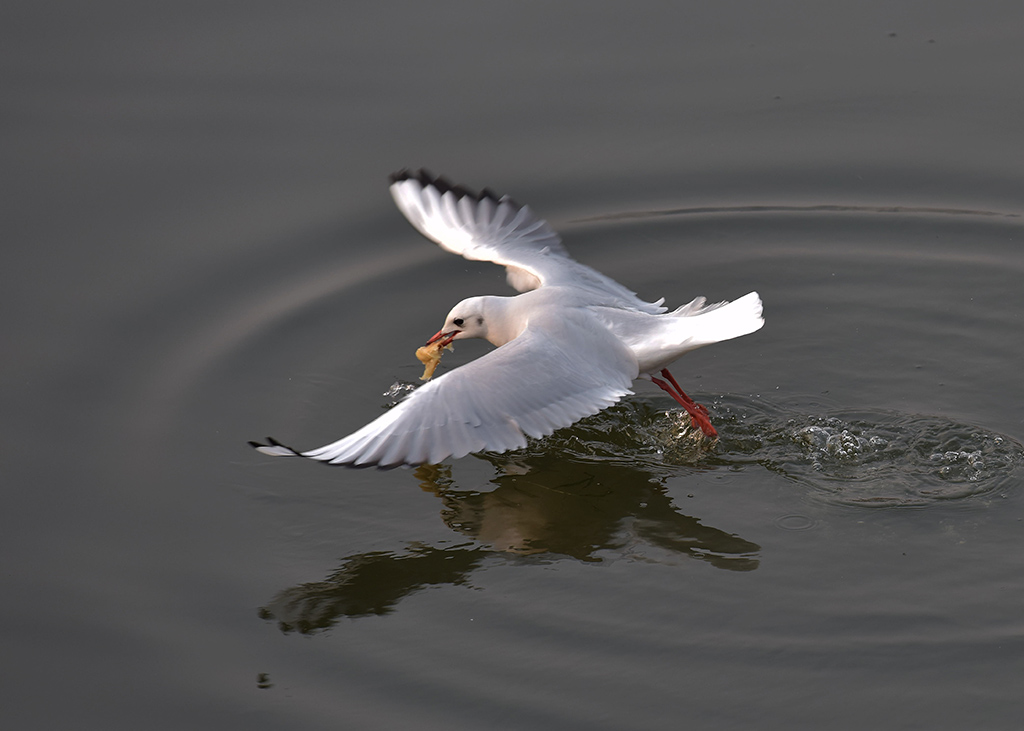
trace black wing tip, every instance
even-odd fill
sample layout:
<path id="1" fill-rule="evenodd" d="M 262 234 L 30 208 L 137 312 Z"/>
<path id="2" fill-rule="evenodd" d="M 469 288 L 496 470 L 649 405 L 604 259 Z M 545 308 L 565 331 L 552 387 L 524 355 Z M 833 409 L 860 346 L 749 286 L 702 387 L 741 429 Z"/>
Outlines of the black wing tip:
<path id="1" fill-rule="evenodd" d="M 389 175 L 389 182 L 392 184 L 408 180 L 416 180 L 420 182 L 429 181 L 433 178 L 432 174 L 424 168 L 413 170 L 408 168 L 404 168 Z"/>
<path id="2" fill-rule="evenodd" d="M 335 462 L 313 458 L 308 458 L 328 467 L 342 467 L 352 469 L 369 469 L 374 468 L 381 471 L 387 471 L 398 468 L 406 468 L 419 466 L 415 464 L 401 462 L 382 465 L 378 462 L 355 464 L 351 462 Z M 257 450 L 272 447 L 288 450 L 293 456 L 307 457 L 291 447 L 280 442 L 272 437 L 266 437 L 266 443 L 248 439 L 248 445 Z"/>
<path id="3" fill-rule="evenodd" d="M 300 452 L 291 447 L 280 442 L 272 437 L 266 437 L 266 443 L 262 443 L 257 441 L 251 440 L 248 441 L 249 446 L 257 450 L 270 447 L 276 447 L 287 451 L 296 456 L 302 456 Z"/>
<path id="4" fill-rule="evenodd" d="M 489 188 L 484 188 L 478 192 L 459 184 L 454 184 L 443 176 L 433 174 L 425 168 L 421 168 L 414 170 L 404 168 L 389 175 L 390 185 L 408 180 L 413 180 L 425 187 L 430 186 L 435 188 L 442 194 L 449 192 L 453 193 L 457 198 L 470 198 L 478 202 L 489 199 L 495 203 L 505 202 L 516 207 L 521 207 L 510 197 L 506 195 L 499 195 Z"/>

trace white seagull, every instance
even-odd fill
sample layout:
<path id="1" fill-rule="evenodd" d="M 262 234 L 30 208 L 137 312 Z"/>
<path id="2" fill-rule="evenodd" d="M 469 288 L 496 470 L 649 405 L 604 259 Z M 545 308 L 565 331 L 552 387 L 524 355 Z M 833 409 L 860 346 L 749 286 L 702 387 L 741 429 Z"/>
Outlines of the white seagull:
<path id="1" fill-rule="evenodd" d="M 484 338 L 496 349 L 419 387 L 389 411 L 347 437 L 302 453 L 269 438 L 269 444 L 249 443 L 263 454 L 299 456 L 337 465 L 387 468 L 432 463 L 481 451 L 501 452 L 526 446 L 528 437 L 541 438 L 610 406 L 629 394 L 633 379 L 647 378 L 671 395 L 709 438 L 717 436 L 706 409 L 686 396 L 666 367 L 690 350 L 755 332 L 764 325 L 761 300 L 755 291 L 733 301 L 707 305 L 703 296 L 669 313 L 661 301 L 646 302 L 620 284 L 571 258 L 556 232 L 526 206 L 486 189 L 476 193 L 422 170 L 393 173 L 390 190 L 399 209 L 419 232 L 448 251 L 475 261 L 489 261 L 506 267 L 508 283 L 521 294 L 510 296 L 477 296 L 459 302 L 448 314 L 442 328 L 426 343 L 438 347 L 464 338 Z"/>

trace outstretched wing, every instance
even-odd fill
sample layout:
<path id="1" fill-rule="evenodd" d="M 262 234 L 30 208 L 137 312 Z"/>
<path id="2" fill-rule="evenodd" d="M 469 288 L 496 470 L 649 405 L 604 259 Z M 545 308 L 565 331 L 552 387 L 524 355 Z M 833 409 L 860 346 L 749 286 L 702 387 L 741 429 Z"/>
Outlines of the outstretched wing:
<path id="1" fill-rule="evenodd" d="M 339 465 L 382 468 L 438 462 L 450 456 L 458 458 L 471 452 L 508 450 L 526 446 L 526 436 L 541 437 L 610 406 L 631 392 L 629 388 L 639 369 L 633 353 L 586 311 L 576 310 L 537 316 L 517 339 L 420 387 L 398 405 L 363 428 L 339 441 L 301 453 L 270 439 L 270 445 L 253 444 L 259 451 L 273 455 L 297 455 Z"/>
<path id="2" fill-rule="evenodd" d="M 587 291 L 596 304 L 624 307 L 654 314 L 664 312 L 661 302 L 651 303 L 643 301 L 627 288 L 593 269 L 572 260 L 557 233 L 526 206 L 520 205 L 506 195 L 500 197 L 486 188 L 476 193 L 422 170 L 415 171 L 403 170 L 391 176 L 391 193 L 398 207 L 418 231 L 447 250 L 470 260 L 489 261 L 506 267 L 509 285 L 521 292 L 552 285 L 570 286 Z"/>

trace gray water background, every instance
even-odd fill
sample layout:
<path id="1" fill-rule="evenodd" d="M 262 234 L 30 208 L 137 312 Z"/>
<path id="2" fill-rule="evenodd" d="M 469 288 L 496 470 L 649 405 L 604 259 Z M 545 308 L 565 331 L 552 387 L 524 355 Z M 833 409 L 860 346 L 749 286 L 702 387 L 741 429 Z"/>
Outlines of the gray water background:
<path id="1" fill-rule="evenodd" d="M 4 249 L 0 278 L 3 593 L 1 717 L 7 729 L 253 729 L 731 729 L 1018 729 L 1024 716 L 1024 566 L 1021 480 L 1024 232 L 1024 7 L 1017 3 L 230 3 L 8 3 L 0 11 L 0 148 Z M 649 297 L 731 299 L 756 288 L 766 303 L 763 331 L 689 355 L 673 369 L 684 388 L 709 407 L 723 437 L 712 451 L 693 446 L 671 400 L 643 383 L 626 404 L 513 455 L 471 457 L 420 471 L 349 471 L 258 456 L 244 442 L 269 434 L 304 448 L 332 440 L 374 418 L 420 370 L 411 354 L 462 296 L 507 292 L 500 269 L 448 256 L 415 234 L 389 201 L 386 174 L 421 164 L 465 184 L 510 193 L 551 221 L 575 256 Z M 486 344 L 463 344 L 442 369 L 485 353 Z"/>

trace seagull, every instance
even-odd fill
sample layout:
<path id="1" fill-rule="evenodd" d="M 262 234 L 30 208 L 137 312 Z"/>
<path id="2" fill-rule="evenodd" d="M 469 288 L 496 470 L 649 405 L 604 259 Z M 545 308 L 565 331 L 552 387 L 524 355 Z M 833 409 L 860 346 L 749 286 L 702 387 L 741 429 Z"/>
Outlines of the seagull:
<path id="1" fill-rule="evenodd" d="M 336 465 L 387 468 L 433 463 L 481 451 L 502 452 L 527 446 L 527 437 L 540 438 L 611 406 L 630 393 L 634 379 L 649 379 L 679 403 L 708 439 L 718 437 L 705 408 L 686 395 L 666 367 L 686 353 L 700 347 L 752 333 L 763 326 L 761 299 L 754 291 L 734 301 L 707 305 L 703 296 L 669 312 L 661 300 L 647 303 L 621 284 L 570 257 L 558 234 L 529 208 L 486 188 L 477 193 L 424 170 L 403 170 L 390 176 L 390 191 L 399 209 L 419 232 L 445 250 L 473 261 L 488 261 L 506 267 L 508 283 L 521 294 L 510 296 L 476 296 L 461 301 L 449 312 L 441 329 L 426 344 L 440 348 L 457 340 L 481 337 L 497 347 L 493 350 L 418 387 L 386 413 L 343 439 L 308 451 L 297 451 L 271 438 L 268 443 L 250 442 L 260 453 L 276 456 L 300 456 Z"/>

